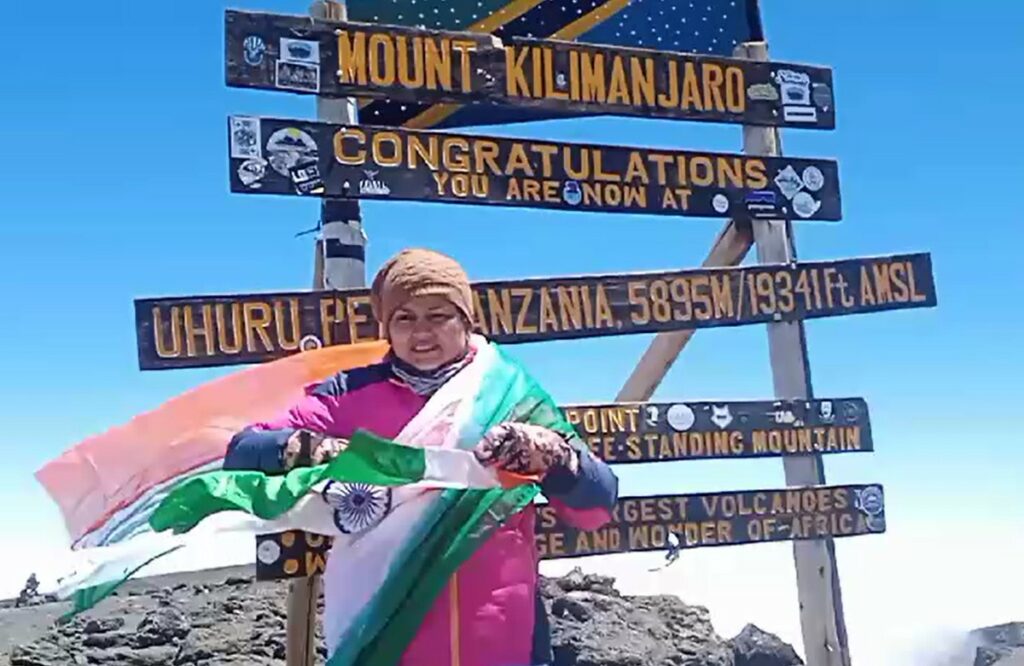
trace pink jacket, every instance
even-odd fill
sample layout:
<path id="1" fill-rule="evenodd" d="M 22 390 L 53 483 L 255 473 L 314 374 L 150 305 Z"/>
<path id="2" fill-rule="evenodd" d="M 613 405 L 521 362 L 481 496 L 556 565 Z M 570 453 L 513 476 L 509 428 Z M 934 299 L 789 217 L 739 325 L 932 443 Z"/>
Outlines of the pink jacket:
<path id="1" fill-rule="evenodd" d="M 419 631 L 404 653 L 401 666 L 524 666 L 549 663 L 552 659 L 548 621 L 537 590 L 538 562 L 534 531 L 536 510 L 531 506 L 514 516 L 455 573 L 426 616 Z M 393 375 L 387 362 L 353 370 L 308 388 L 306 397 L 279 418 L 250 426 L 232 438 L 224 465 L 226 469 L 257 469 L 273 473 L 280 470 L 283 444 L 296 428 L 308 428 L 331 436 L 350 437 L 357 428 L 367 429 L 383 437 L 394 437 L 427 401 Z M 581 529 L 596 529 L 608 521 L 617 498 L 617 480 L 608 466 L 582 447 L 580 471 L 576 476 L 561 468 L 550 471 L 542 485 L 543 492 L 562 520 Z"/>

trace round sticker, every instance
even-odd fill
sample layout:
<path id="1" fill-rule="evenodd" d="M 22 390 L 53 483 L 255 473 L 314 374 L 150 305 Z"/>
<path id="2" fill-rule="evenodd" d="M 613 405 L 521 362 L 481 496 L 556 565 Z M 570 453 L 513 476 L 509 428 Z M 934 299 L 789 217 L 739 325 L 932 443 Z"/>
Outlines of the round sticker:
<path id="1" fill-rule="evenodd" d="M 690 429 L 693 425 L 695 421 L 695 414 L 689 406 L 684 404 L 674 404 L 667 412 L 667 419 L 670 426 L 677 431 L 685 431 Z"/>
<path id="2" fill-rule="evenodd" d="M 876 486 L 871 486 L 862 490 L 856 500 L 856 508 L 865 513 L 872 516 L 876 516 L 882 513 L 884 506 L 883 494 L 881 488 Z"/>
<path id="3" fill-rule="evenodd" d="M 264 41 L 259 35 L 249 35 L 244 40 L 243 45 L 244 61 L 251 66 L 256 67 L 262 64 L 266 48 Z"/>
<path id="4" fill-rule="evenodd" d="M 260 543 L 257 552 L 257 556 L 260 562 L 266 565 L 272 564 L 278 560 L 281 554 L 280 546 L 272 540 L 267 540 Z"/>
<path id="5" fill-rule="evenodd" d="M 564 184 L 562 193 L 564 201 L 569 204 L 575 206 L 579 204 L 582 199 L 582 195 L 579 183 L 576 181 L 569 180 Z"/>
<path id="6" fill-rule="evenodd" d="M 811 195 L 806 192 L 799 192 L 793 198 L 792 203 L 794 211 L 802 218 L 808 218 L 815 214 L 821 205 Z"/>
<path id="7" fill-rule="evenodd" d="M 301 351 L 308 351 L 321 348 L 323 346 L 321 341 L 316 335 L 307 335 L 300 340 L 299 346 Z"/>
<path id="8" fill-rule="evenodd" d="M 809 191 L 819 191 L 824 184 L 824 177 L 820 169 L 815 166 L 808 166 L 803 170 L 802 177 L 802 181 Z"/>
<path id="9" fill-rule="evenodd" d="M 316 143 L 305 131 L 292 127 L 288 127 L 273 133 L 268 140 L 266 149 L 271 167 L 281 175 L 290 178 L 291 169 L 318 162 L 318 153 Z"/>
<path id="10" fill-rule="evenodd" d="M 719 213 L 725 213 L 729 207 L 729 199 L 724 195 L 720 193 L 714 196 L 712 200 L 712 204 L 715 211 Z"/>
<path id="11" fill-rule="evenodd" d="M 238 169 L 238 176 L 242 184 L 252 189 L 257 189 L 261 187 L 260 182 L 265 175 L 266 171 L 267 161 L 261 158 L 250 158 L 241 164 Z"/>

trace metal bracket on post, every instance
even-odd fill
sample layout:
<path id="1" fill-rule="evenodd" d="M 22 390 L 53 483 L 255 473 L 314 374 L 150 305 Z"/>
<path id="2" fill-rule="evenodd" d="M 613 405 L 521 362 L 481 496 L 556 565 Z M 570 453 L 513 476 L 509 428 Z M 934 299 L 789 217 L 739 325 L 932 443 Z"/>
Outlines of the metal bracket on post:
<path id="1" fill-rule="evenodd" d="M 810 666 L 850 666 L 850 657 L 843 614 L 838 572 L 832 538 L 793 542 L 801 623 L 806 663 Z M 767 323 L 769 348 L 775 396 L 781 399 L 808 399 L 812 397 L 810 371 L 807 359 L 803 321 Z M 791 224 L 785 220 L 756 220 L 752 223 L 759 264 L 795 262 L 795 249 Z M 812 486 L 826 483 L 822 455 L 787 456 L 783 462 L 787 486 Z M 744 152 L 753 155 L 777 156 L 782 154 L 778 132 L 775 128 L 743 126 Z M 742 44 L 735 49 L 735 56 L 757 61 L 768 61 L 767 43 L 761 41 Z"/>

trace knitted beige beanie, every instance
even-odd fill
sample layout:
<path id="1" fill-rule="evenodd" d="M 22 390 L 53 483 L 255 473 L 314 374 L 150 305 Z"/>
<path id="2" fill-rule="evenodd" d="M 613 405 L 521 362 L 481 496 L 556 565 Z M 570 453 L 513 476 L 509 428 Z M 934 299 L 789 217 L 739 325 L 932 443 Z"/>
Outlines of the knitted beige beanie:
<path id="1" fill-rule="evenodd" d="M 463 268 L 451 257 L 432 250 L 420 248 L 410 248 L 400 252 L 383 264 L 375 276 L 371 289 L 371 304 L 374 315 L 381 324 L 386 338 L 387 324 L 395 310 L 414 297 L 428 295 L 441 295 L 451 302 L 472 324 L 473 320 L 473 299 L 468 277 Z"/>

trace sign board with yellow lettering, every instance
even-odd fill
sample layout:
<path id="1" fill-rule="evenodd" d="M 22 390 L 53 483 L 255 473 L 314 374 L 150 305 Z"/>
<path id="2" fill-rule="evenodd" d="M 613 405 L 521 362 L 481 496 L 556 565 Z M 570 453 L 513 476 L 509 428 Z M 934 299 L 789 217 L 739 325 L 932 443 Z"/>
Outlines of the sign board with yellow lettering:
<path id="1" fill-rule="evenodd" d="M 754 156 L 745 154 L 665 150 L 494 137 L 360 125 L 354 126 L 286 119 L 231 116 L 228 122 L 230 150 L 230 189 L 235 193 L 435 202 L 605 212 L 747 219 L 841 220 L 841 204 L 837 163 L 831 160 Z"/>
<path id="2" fill-rule="evenodd" d="M 632 552 L 676 550 L 675 541 L 680 549 L 814 539 L 829 537 L 838 538 L 884 533 L 886 528 L 883 486 L 870 484 L 619 498 L 610 522 L 601 528 L 589 531 L 577 529 L 562 522 L 552 504 L 537 506 L 536 544 L 541 560 Z M 287 532 L 257 536 L 257 579 L 268 580 L 318 575 L 323 572 L 331 541 L 320 535 Z"/>
<path id="3" fill-rule="evenodd" d="M 858 397 L 809 400 L 681 402 L 667 403 L 620 403 L 562 406 L 566 417 L 598 458 L 613 464 L 638 463 L 683 460 L 744 458 L 874 451 L 866 401 Z"/>
<path id="4" fill-rule="evenodd" d="M 930 254 L 913 254 L 777 265 L 473 282 L 476 329 L 494 341 L 506 344 L 595 337 L 805 319 L 934 306 L 936 299 Z M 378 339 L 380 326 L 372 316 L 367 288 L 345 290 L 139 299 L 135 301 L 136 336 L 141 370 L 218 366 L 267 361 L 310 348 Z"/>
<path id="5" fill-rule="evenodd" d="M 884 491 L 880 485 L 851 485 L 682 495 L 623 498 L 618 501 L 611 520 L 605 527 L 592 531 L 577 530 L 560 521 L 554 508 L 549 505 L 538 508 L 536 537 L 539 554 L 544 559 L 669 549 L 669 534 L 675 534 L 682 548 L 736 545 L 762 542 L 857 536 L 885 532 Z"/>
<path id="6" fill-rule="evenodd" d="M 500 40 L 486 33 L 431 30 L 409 26 L 315 20 L 306 17 L 228 10 L 225 15 L 226 81 L 229 86 L 333 97 L 364 97 L 416 104 L 441 103 L 496 105 L 570 114 L 600 114 L 829 130 L 835 127 L 832 71 L 826 68 L 779 62 L 756 62 L 734 58 L 510 36 Z"/>

